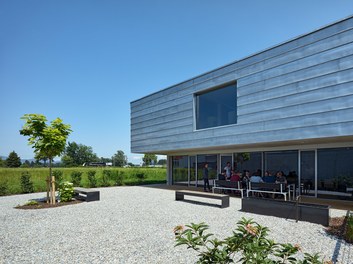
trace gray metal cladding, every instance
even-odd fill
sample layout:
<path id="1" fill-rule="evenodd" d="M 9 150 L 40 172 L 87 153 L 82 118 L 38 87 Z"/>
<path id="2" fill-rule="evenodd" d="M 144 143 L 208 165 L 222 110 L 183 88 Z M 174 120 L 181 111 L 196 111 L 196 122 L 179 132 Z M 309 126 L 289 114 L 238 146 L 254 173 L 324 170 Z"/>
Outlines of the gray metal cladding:
<path id="1" fill-rule="evenodd" d="M 140 99 L 131 103 L 131 151 L 138 153 L 154 152 L 163 154 L 172 151 L 222 146 L 251 144 L 255 143 L 344 136 L 353 135 L 353 17 L 346 19 L 238 61 Z M 237 124 L 201 130 L 194 130 L 194 94 L 215 87 L 232 82 L 237 81 Z"/>

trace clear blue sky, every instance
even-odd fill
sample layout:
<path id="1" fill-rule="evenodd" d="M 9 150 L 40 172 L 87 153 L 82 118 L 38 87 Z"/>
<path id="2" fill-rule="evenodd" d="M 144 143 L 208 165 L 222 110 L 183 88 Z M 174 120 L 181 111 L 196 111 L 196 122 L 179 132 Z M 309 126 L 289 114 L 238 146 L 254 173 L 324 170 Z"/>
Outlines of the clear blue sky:
<path id="1" fill-rule="evenodd" d="M 93 147 L 94 152 L 100 157 L 110 157 L 118 150 L 123 150 L 131 162 L 138 163 L 137 155 L 130 153 L 130 102 L 149 94 L 218 67 L 262 50 L 346 17 L 353 14 L 353 3 L 349 0 L 299 0 L 295 1 L 275 0 L 242 1 L 238 0 L 180 0 L 176 1 L 160 0 L 139 1 L 133 0 L 62 0 L 58 1 L 36 0 L 0 0 L 0 156 L 6 156 L 14 149 L 23 160 L 34 157 L 32 148 L 27 145 L 27 139 L 19 134 L 23 121 L 19 119 L 25 113 L 43 113 L 50 120 L 59 117 L 72 126 L 73 132 L 68 140 Z"/>

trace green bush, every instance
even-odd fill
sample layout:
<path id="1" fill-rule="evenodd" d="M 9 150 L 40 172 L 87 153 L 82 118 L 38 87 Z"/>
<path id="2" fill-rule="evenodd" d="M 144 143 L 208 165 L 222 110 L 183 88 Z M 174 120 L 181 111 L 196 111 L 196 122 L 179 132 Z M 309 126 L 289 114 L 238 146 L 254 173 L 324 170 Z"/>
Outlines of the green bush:
<path id="1" fill-rule="evenodd" d="M 33 193 L 34 191 L 33 183 L 30 178 L 31 178 L 31 174 L 30 176 L 29 172 L 23 172 L 21 176 L 21 187 L 22 193 Z"/>
<path id="2" fill-rule="evenodd" d="M 18 194 L 22 193 L 20 182 L 22 172 L 29 171 L 31 174 L 31 180 L 33 183 L 35 192 L 42 192 L 46 190 L 46 181 L 49 172 L 48 168 L 33 168 L 29 169 L 19 168 L 0 168 L 0 182 L 7 182 L 7 191 L 6 195 L 13 194 Z M 114 172 L 119 171 L 119 173 L 123 173 L 122 185 L 136 185 L 147 184 L 166 183 L 166 168 L 155 168 L 133 167 L 130 168 L 113 168 L 105 169 Z M 90 183 L 86 173 L 91 170 L 96 170 L 97 187 L 101 186 L 102 180 L 102 173 L 104 169 L 96 169 L 83 167 L 76 168 L 56 168 L 53 170 L 59 170 L 63 171 L 64 180 L 72 181 L 70 176 L 73 171 L 83 171 L 80 186 L 88 188 Z M 143 182 L 138 181 L 136 174 L 138 173 L 144 173 L 145 175 Z M 116 184 L 119 179 L 110 180 L 110 185 Z"/>
<path id="3" fill-rule="evenodd" d="M 40 204 L 38 202 L 34 200 L 31 200 L 27 202 L 26 201 L 25 206 L 38 205 Z"/>
<path id="4" fill-rule="evenodd" d="M 96 171 L 91 170 L 93 171 L 88 171 L 87 174 L 88 175 L 89 187 L 92 188 L 97 187 Z"/>
<path id="5" fill-rule="evenodd" d="M 350 215 L 347 220 L 346 232 L 345 237 L 347 242 L 353 243 L 353 215 Z"/>
<path id="6" fill-rule="evenodd" d="M 174 230 L 176 237 L 176 246 L 184 245 L 198 252 L 199 259 L 197 263 L 269 263 L 287 263 L 310 264 L 318 264 L 323 263 L 319 258 L 318 254 L 311 255 L 304 252 L 304 260 L 298 260 L 295 255 L 300 249 L 299 245 L 283 244 L 277 243 L 267 238 L 269 229 L 260 225 L 253 221 L 243 218 L 237 223 L 237 227 L 232 236 L 224 239 L 225 240 L 211 239 L 214 234 L 205 234 L 209 227 L 205 223 L 186 225 L 187 229 L 183 231 L 179 225 Z"/>
<path id="7" fill-rule="evenodd" d="M 54 170 L 53 169 L 52 174 L 55 178 L 55 179 L 56 182 L 59 186 L 60 184 L 63 180 L 63 171 L 61 170 Z"/>
<path id="8" fill-rule="evenodd" d="M 74 190 L 73 183 L 72 183 L 65 181 L 61 183 L 59 187 L 59 192 L 60 202 L 67 202 L 71 201 L 74 193 Z"/>
<path id="9" fill-rule="evenodd" d="M 81 185 L 82 176 L 82 172 L 80 171 L 73 171 L 71 174 L 71 178 L 73 185 L 77 187 Z"/>
<path id="10" fill-rule="evenodd" d="M 110 170 L 103 170 L 102 179 L 102 185 L 103 187 L 107 187 L 111 185 L 110 182 L 111 177 L 112 179 L 112 171 Z"/>
<path id="11" fill-rule="evenodd" d="M 7 181 L 3 181 L 1 182 L 0 183 L 0 196 L 4 196 L 8 194 L 9 192 L 8 186 L 8 182 Z"/>
<path id="12" fill-rule="evenodd" d="M 142 173 L 138 173 L 136 174 L 136 178 L 137 178 L 139 183 L 142 183 L 145 178 L 146 178 L 145 173 L 141 172 Z"/>
<path id="13" fill-rule="evenodd" d="M 115 184 L 116 186 L 120 186 L 123 185 L 124 172 L 122 171 L 115 171 L 116 178 L 115 179 Z"/>

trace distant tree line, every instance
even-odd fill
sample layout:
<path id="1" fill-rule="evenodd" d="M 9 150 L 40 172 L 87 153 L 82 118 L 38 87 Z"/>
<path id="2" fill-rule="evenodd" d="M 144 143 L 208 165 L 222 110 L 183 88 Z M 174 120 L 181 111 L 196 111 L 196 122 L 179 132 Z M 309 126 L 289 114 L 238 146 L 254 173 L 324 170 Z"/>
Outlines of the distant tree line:
<path id="1" fill-rule="evenodd" d="M 137 165 L 128 162 L 127 157 L 123 151 L 119 150 L 110 158 L 103 157 L 99 157 L 94 152 L 92 147 L 81 144 L 74 142 L 68 142 L 63 153 L 61 157 L 61 162 L 57 163 L 53 161 L 52 162 L 53 167 L 74 167 L 83 166 L 84 163 L 88 164 L 98 162 L 111 163 L 112 166 L 117 167 L 131 166 L 132 167 Z M 27 168 L 34 167 L 47 167 L 49 162 L 48 158 L 35 155 L 35 160 L 30 161 L 26 160 L 22 163 L 21 159 L 15 151 L 12 151 L 6 159 L 4 160 L 0 158 L 0 167 L 5 167 L 14 168 L 23 167 Z M 166 159 L 162 159 L 158 160 L 155 154 L 148 153 L 144 155 L 142 159 L 143 163 L 142 166 L 156 166 L 154 165 L 162 166 L 166 166 Z"/>

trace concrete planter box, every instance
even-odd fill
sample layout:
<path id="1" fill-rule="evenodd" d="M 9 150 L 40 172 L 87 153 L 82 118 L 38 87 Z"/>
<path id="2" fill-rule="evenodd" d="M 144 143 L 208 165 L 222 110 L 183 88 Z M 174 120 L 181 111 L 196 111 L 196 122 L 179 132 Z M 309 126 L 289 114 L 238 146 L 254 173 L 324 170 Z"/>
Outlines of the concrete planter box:
<path id="1" fill-rule="evenodd" d="M 329 224 L 330 212 L 329 213 L 330 206 L 326 205 L 322 205 L 303 203 L 299 203 L 297 209 L 295 203 L 295 202 L 275 200 L 268 199 L 254 198 L 243 198 L 242 201 L 242 211 L 252 213 L 273 216 L 280 217 L 288 219 L 296 219 L 298 213 L 298 220 L 303 221 L 319 224 L 326 226 L 330 225 Z"/>

